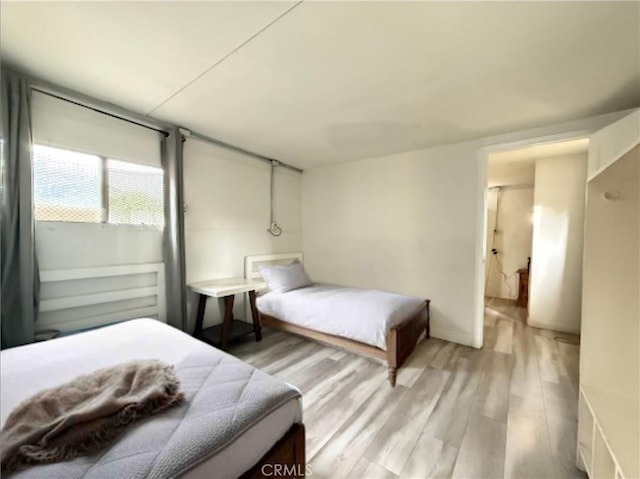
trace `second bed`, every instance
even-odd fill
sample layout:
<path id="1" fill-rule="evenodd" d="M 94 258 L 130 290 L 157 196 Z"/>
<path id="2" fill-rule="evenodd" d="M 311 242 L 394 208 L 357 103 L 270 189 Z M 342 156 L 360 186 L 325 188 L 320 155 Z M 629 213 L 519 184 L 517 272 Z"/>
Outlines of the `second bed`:
<path id="1" fill-rule="evenodd" d="M 283 330 L 386 361 L 391 385 L 395 386 L 397 371 L 412 353 L 423 332 L 429 339 L 429 300 L 375 290 L 370 290 L 325 284 L 311 284 L 284 292 L 266 291 L 258 297 L 257 303 L 262 325 Z M 246 278 L 257 279 L 263 277 L 259 270 L 274 265 L 286 266 L 303 259 L 301 252 L 275 255 L 247 256 L 245 264 Z"/>

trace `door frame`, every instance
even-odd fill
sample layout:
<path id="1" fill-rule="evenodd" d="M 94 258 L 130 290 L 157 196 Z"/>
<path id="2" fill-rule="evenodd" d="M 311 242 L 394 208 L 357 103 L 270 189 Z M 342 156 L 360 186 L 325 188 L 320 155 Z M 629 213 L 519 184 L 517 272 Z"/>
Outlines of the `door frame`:
<path id="1" fill-rule="evenodd" d="M 486 260 L 486 232 L 488 219 L 487 214 L 488 202 L 487 181 L 488 159 L 491 154 L 538 145 L 556 143 L 580 139 L 589 138 L 596 131 L 617 120 L 613 119 L 602 124 L 563 131 L 542 135 L 525 136 L 521 139 L 495 143 L 480 147 L 477 152 L 478 166 L 478 176 L 476 200 L 477 209 L 476 216 L 479 220 L 476 225 L 476 290 L 475 294 L 476 318 L 474 323 L 473 346 L 480 349 L 483 344 L 485 286 Z M 618 118 L 625 115 L 621 114 Z"/>

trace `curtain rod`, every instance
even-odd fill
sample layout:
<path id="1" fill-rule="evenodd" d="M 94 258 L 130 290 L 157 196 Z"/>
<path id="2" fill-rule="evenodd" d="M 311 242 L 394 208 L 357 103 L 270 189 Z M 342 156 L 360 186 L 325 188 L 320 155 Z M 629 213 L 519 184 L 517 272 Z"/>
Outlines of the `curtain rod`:
<path id="1" fill-rule="evenodd" d="M 139 126 L 159 132 L 167 136 L 171 130 L 177 128 L 183 136 L 192 138 L 211 143 L 216 145 L 251 157 L 259 160 L 271 163 L 276 160 L 280 166 L 303 174 L 303 170 L 287 164 L 276 159 L 270 158 L 196 132 L 184 129 L 172 124 L 143 115 L 105 101 L 100 100 L 78 92 L 26 74 L 16 72 L 29 80 L 31 88 L 36 91 L 114 118 L 120 119 Z"/>
<path id="2" fill-rule="evenodd" d="M 38 78 L 19 73 L 27 78 L 32 89 L 39 92 L 59 99 L 94 111 L 102 114 L 126 121 L 130 123 L 166 134 L 174 127 L 173 125 L 157 120 L 151 118 L 102 100 L 97 99 L 92 97 Z"/>
<path id="3" fill-rule="evenodd" d="M 32 86 L 32 90 L 33 90 L 46 95 L 96 112 L 106 116 L 121 120 L 135 125 L 161 133 L 168 137 L 168 133 L 165 129 L 161 129 L 139 121 L 133 120 L 122 115 L 115 114 L 93 106 L 61 96 L 36 86 Z"/>
<path id="4" fill-rule="evenodd" d="M 303 170 L 275 159 L 267 157 L 221 141 L 186 129 L 180 128 L 179 131 L 185 138 L 193 138 L 193 139 L 209 143 L 240 153 L 271 164 L 275 161 L 277 162 L 278 166 L 283 167 L 302 174 Z"/>

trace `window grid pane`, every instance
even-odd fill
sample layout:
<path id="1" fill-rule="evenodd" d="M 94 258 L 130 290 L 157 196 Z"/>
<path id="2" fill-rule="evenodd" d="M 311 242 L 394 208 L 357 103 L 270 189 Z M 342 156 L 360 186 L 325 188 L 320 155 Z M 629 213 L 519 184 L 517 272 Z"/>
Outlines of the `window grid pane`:
<path id="1" fill-rule="evenodd" d="M 101 192 L 102 180 L 102 174 L 101 157 L 39 145 L 33 145 L 34 194 L 35 218 L 39 221 L 85 222 L 100 223 L 103 217 L 103 209 Z"/>
<path id="2" fill-rule="evenodd" d="M 164 226 L 163 183 L 163 172 L 161 168 L 146 166 L 118 160 L 109 159 L 107 162 L 109 193 L 109 223 L 120 224 L 138 224 Z"/>

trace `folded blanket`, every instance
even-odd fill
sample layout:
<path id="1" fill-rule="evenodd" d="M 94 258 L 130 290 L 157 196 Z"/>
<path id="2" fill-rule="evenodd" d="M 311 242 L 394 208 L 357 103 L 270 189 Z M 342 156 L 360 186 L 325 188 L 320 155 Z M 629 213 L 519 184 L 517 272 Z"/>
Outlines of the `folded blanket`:
<path id="1" fill-rule="evenodd" d="M 154 360 L 145 360 L 126 363 L 96 371 L 91 374 L 79 377 L 61 386 L 42 391 L 21 403 L 11 412 L 0 434 L 0 457 L 2 470 L 13 470 L 30 464 L 49 463 L 70 459 L 80 454 L 98 449 L 113 439 L 130 423 L 181 403 L 184 397 L 178 389 L 179 385 L 173 366 Z"/>

